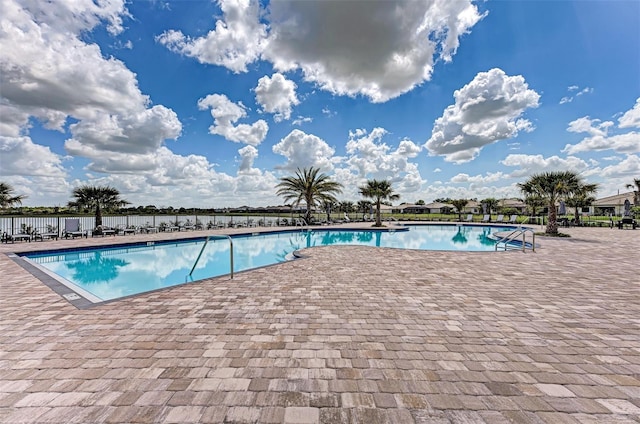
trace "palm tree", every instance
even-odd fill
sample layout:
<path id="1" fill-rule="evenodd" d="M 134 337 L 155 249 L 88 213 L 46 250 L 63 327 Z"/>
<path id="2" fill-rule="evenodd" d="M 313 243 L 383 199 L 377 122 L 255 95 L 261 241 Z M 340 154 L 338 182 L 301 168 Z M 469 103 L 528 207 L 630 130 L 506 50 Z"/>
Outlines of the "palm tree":
<path id="1" fill-rule="evenodd" d="M 553 172 L 548 172 L 532 175 L 527 181 L 517 184 L 526 197 L 532 195 L 538 196 L 544 199 L 545 204 L 548 209 L 548 219 L 545 233 L 549 235 L 558 235 L 558 229 L 556 203 L 561 200 L 565 199 L 574 193 L 578 193 L 581 186 L 585 185 L 580 177 L 577 173 L 569 171 L 557 171 Z"/>
<path id="2" fill-rule="evenodd" d="M 464 209 L 468 203 L 468 199 L 458 199 L 450 201 L 452 205 L 453 204 L 456 209 L 458 213 L 458 220 L 462 222 L 462 220 L 461 216 Z"/>
<path id="3" fill-rule="evenodd" d="M 278 189 L 276 194 L 284 197 L 285 201 L 293 200 L 295 205 L 299 205 L 303 200 L 306 204 L 305 221 L 310 223 L 312 208 L 325 202 L 338 202 L 334 195 L 342 192 L 342 184 L 330 180 L 326 174 L 320 173 L 318 168 L 311 167 L 309 168 L 297 169 L 295 176 L 284 177 L 280 179 L 280 183 L 276 186 Z"/>
<path id="4" fill-rule="evenodd" d="M 338 204 L 338 202 L 334 200 L 330 201 L 326 200 L 321 202 L 319 206 L 320 206 L 321 210 L 325 212 L 327 217 L 327 223 L 328 223 L 332 222 L 331 213 L 334 212 L 339 209 Z"/>
<path id="5" fill-rule="evenodd" d="M 374 226 L 378 227 L 382 227 L 380 210 L 382 201 L 389 201 L 398 200 L 400 196 L 394 193 L 390 182 L 386 180 L 377 180 L 368 180 L 365 186 L 360 187 L 359 191 L 362 196 L 373 199 L 376 206 L 376 222 Z"/>
<path id="6" fill-rule="evenodd" d="M 627 183 L 626 188 L 635 189 L 634 192 L 634 206 L 640 206 L 640 178 L 636 178 L 638 179 L 634 179 L 634 184 L 628 184 Z"/>
<path id="7" fill-rule="evenodd" d="M 78 209 L 95 209 L 95 227 L 102 226 L 102 212 L 119 208 L 129 204 L 129 202 L 120 198 L 120 194 L 117 189 L 109 186 L 97 186 L 83 185 L 74 189 L 72 195 L 76 200 L 68 202 L 69 207 L 74 207 Z"/>
<path id="8" fill-rule="evenodd" d="M 598 188 L 598 184 L 593 184 L 581 183 L 566 200 L 566 204 L 571 207 L 575 207 L 575 211 L 574 220 L 577 226 L 580 221 L 580 214 L 579 212 L 580 208 L 587 207 L 591 205 L 596 199 L 592 194 L 596 192 Z"/>
<path id="9" fill-rule="evenodd" d="M 543 207 L 545 203 L 542 197 L 539 196 L 534 194 L 527 194 L 525 197 L 524 202 L 531 210 L 531 215 L 536 217 L 537 213 L 537 208 L 542 207 Z"/>
<path id="10" fill-rule="evenodd" d="M 487 198 L 481 201 L 482 204 L 483 202 L 486 206 L 487 211 L 486 213 L 490 214 L 497 209 L 499 203 L 497 199 L 493 198 Z"/>
<path id="11" fill-rule="evenodd" d="M 363 215 L 363 220 L 365 215 L 369 212 L 372 207 L 372 203 L 370 201 L 364 200 L 359 200 L 357 203 L 357 211 L 361 212 Z"/>
<path id="12" fill-rule="evenodd" d="M 350 201 L 344 201 L 340 203 L 340 208 L 342 211 L 346 213 L 350 213 L 354 211 L 355 207 L 354 203 Z"/>
<path id="13" fill-rule="evenodd" d="M 0 209 L 8 208 L 13 206 L 22 204 L 22 200 L 27 197 L 24 195 L 20 195 L 14 196 L 15 189 L 9 184 L 4 182 L 0 182 Z"/>

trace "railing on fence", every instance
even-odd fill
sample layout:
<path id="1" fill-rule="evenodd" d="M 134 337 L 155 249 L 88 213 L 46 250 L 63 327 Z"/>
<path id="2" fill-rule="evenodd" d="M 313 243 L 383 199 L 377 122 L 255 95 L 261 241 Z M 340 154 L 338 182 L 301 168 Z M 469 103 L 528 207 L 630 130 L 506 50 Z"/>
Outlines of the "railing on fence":
<path id="1" fill-rule="evenodd" d="M 293 225 L 299 217 L 298 213 L 288 214 L 269 214 L 225 215 L 221 214 L 205 215 L 103 215 L 102 220 L 103 227 L 120 228 L 137 228 L 154 227 L 160 229 L 174 227 L 196 229 L 211 229 L 244 226 L 248 227 L 255 226 L 284 225 Z M 80 230 L 92 230 L 96 227 L 94 215 L 25 216 L 21 215 L 14 216 L 0 216 L 0 233 L 6 233 L 10 235 L 20 234 L 49 233 L 56 233 L 61 237 L 65 226 L 65 219 L 80 219 Z"/>

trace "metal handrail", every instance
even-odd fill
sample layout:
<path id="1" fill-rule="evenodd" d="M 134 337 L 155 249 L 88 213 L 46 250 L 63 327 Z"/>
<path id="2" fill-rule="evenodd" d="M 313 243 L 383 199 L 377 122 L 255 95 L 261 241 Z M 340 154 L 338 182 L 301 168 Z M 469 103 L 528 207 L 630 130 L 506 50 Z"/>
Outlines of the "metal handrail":
<path id="1" fill-rule="evenodd" d="M 230 278 L 233 279 L 233 270 L 234 266 L 233 253 L 233 242 L 231 237 L 227 235 L 209 235 L 206 239 L 204 244 L 198 256 L 195 261 L 193 266 L 188 276 L 190 277 L 195 269 L 208 243 L 211 238 L 215 238 L 222 239 L 227 238 L 230 243 Z"/>
<path id="2" fill-rule="evenodd" d="M 526 252 L 526 233 L 531 231 L 532 235 L 531 251 L 535 252 L 535 232 L 533 229 L 520 227 L 512 231 L 500 239 L 496 241 L 495 248 L 496 252 L 500 243 L 504 243 L 504 250 L 506 251 L 508 248 L 509 242 L 513 242 L 518 236 L 522 235 L 522 248 L 523 252 Z"/>

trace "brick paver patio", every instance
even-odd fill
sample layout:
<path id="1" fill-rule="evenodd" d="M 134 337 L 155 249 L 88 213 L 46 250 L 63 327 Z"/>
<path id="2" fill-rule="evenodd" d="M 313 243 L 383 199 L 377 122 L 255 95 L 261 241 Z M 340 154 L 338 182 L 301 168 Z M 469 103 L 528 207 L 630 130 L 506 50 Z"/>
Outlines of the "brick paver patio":
<path id="1" fill-rule="evenodd" d="M 342 423 L 640 423 L 640 230 L 570 228 L 571 239 L 539 238 L 538 252 L 433 252 L 347 246 L 314 248 L 303 251 L 307 258 L 237 274 L 234 280 L 216 278 L 80 310 L 53 292 L 5 255 L 0 253 L 0 423 L 190 422 Z M 0 252 L 114 242 L 110 238 L 22 243 L 0 246 Z M 135 241 L 164 235 L 137 236 Z"/>

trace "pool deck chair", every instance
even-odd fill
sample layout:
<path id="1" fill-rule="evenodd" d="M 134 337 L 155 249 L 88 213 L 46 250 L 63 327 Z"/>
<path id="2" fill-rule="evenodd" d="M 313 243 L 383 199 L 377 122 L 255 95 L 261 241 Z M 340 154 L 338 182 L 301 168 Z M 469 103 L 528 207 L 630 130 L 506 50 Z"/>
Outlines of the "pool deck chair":
<path id="1" fill-rule="evenodd" d="M 495 221 L 500 223 L 504 221 L 504 216 L 503 214 L 499 214 L 496 219 L 497 220 Z"/>
<path id="2" fill-rule="evenodd" d="M 38 240 L 42 241 L 47 240 L 58 240 L 59 236 L 57 232 L 50 231 L 48 232 L 44 232 L 42 233 L 38 231 L 36 231 L 33 235 L 33 240 L 38 241 Z"/>
<path id="3" fill-rule="evenodd" d="M 10 235 L 6 232 L 2 234 L 2 239 L 1 239 L 3 243 L 7 243 L 9 242 L 13 243 L 16 241 L 25 241 L 29 242 L 32 240 L 32 236 L 28 234 L 22 233 L 14 234 Z"/>
<path id="4" fill-rule="evenodd" d="M 345 223 L 349 223 L 351 221 L 349 217 L 345 211 L 344 216 L 344 221 Z"/>
<path id="5" fill-rule="evenodd" d="M 617 224 L 618 229 L 630 228 L 635 230 L 637 227 L 637 222 L 633 218 L 627 217 L 623 217 Z"/>
<path id="6" fill-rule="evenodd" d="M 465 220 L 465 222 L 473 222 L 473 216 L 472 214 L 468 214 Z"/>
<path id="7" fill-rule="evenodd" d="M 509 218 L 509 223 L 512 224 L 516 224 L 517 222 L 517 215 L 511 215 L 510 220 Z"/>
<path id="8" fill-rule="evenodd" d="M 71 218 L 65 220 L 65 226 L 63 234 L 65 238 L 69 238 L 69 237 L 73 238 L 86 236 L 86 233 L 80 230 L 80 218 Z"/>
<path id="9" fill-rule="evenodd" d="M 492 217 L 488 214 L 485 214 L 482 219 L 481 222 L 486 223 L 490 222 L 491 218 Z"/>

